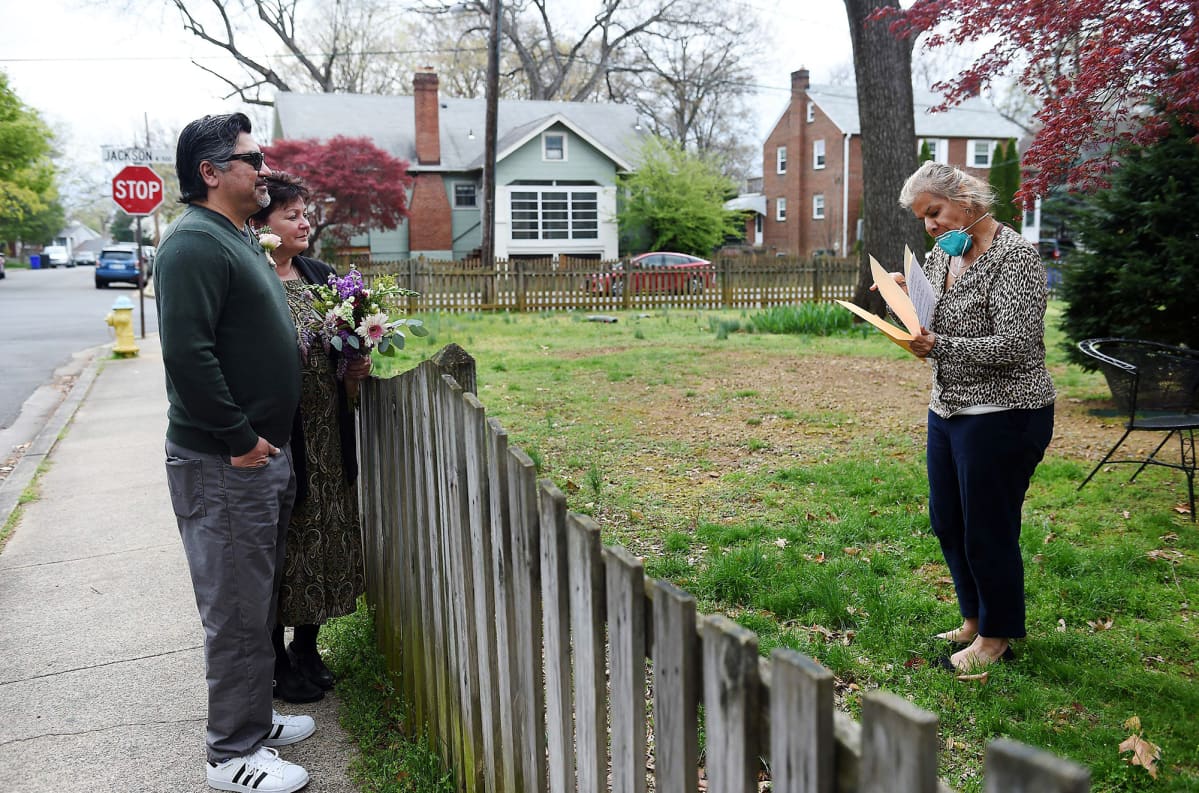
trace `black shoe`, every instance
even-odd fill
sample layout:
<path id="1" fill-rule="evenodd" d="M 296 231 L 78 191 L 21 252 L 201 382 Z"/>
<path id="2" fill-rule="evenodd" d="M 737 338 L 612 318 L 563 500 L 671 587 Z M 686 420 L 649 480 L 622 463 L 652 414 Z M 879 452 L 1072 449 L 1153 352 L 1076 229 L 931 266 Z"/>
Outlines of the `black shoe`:
<path id="1" fill-rule="evenodd" d="M 304 675 L 293 666 L 276 669 L 273 691 L 273 697 L 289 703 L 298 704 L 315 702 L 323 698 L 324 690 L 310 682 Z"/>
<path id="2" fill-rule="evenodd" d="M 331 690 L 334 686 L 334 677 L 321 658 L 319 652 L 313 651 L 298 651 L 294 641 L 288 644 L 288 654 L 293 669 L 298 669 L 308 682 L 324 690 Z"/>

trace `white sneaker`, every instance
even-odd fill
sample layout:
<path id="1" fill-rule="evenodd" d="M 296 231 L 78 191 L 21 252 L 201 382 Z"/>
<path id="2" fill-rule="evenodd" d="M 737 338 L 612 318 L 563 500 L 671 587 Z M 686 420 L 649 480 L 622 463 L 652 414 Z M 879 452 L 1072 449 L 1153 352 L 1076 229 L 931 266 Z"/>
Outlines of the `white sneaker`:
<path id="1" fill-rule="evenodd" d="M 211 788 L 227 791 L 243 791 L 247 793 L 294 793 L 309 783 L 309 774 L 301 766 L 282 760 L 274 748 L 260 747 L 255 753 L 215 764 L 210 761 L 206 764 L 207 782 Z"/>
<path id="2" fill-rule="evenodd" d="M 263 740 L 263 745 L 269 747 L 276 747 L 289 745 L 300 742 L 315 733 L 315 722 L 310 716 L 304 715 L 295 716 L 289 715 L 282 715 L 273 710 L 272 727 Z"/>

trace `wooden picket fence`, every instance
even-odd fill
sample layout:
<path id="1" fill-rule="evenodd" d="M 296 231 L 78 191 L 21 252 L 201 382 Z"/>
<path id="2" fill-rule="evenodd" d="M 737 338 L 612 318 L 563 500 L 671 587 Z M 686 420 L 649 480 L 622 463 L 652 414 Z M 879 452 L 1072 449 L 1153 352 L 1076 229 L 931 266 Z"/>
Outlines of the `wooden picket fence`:
<path id="1" fill-rule="evenodd" d="M 340 272 L 354 264 L 368 279 L 385 274 L 394 275 L 398 285 L 420 293 L 408 305 L 409 313 L 436 311 L 462 312 L 507 310 L 517 312 L 553 310 L 605 311 L 670 307 L 683 308 L 761 308 L 775 305 L 851 298 L 858 278 L 857 259 L 738 256 L 721 258 L 694 273 L 701 289 L 677 288 L 678 282 L 666 269 L 644 269 L 628 288 L 595 290 L 594 281 L 611 274 L 617 262 L 576 259 L 545 260 L 497 260 L 487 267 L 477 260 L 440 261 L 421 258 L 397 261 L 374 261 L 367 257 L 349 258 L 337 264 Z"/>
<path id="2" fill-rule="evenodd" d="M 601 547 L 599 527 L 588 517 L 567 512 L 565 495 L 549 480 L 537 480 L 533 460 L 515 445 L 475 396 L 474 360 L 453 344 L 405 374 L 364 384 L 360 416 L 361 487 L 369 600 L 375 609 L 378 641 L 414 711 L 415 729 L 426 725 L 459 789 L 471 793 L 642 793 L 650 780 L 656 793 L 693 793 L 699 789 L 699 718 L 702 704 L 706 790 L 716 793 L 758 793 L 762 769 L 768 768 L 772 791 L 795 793 L 936 793 L 950 790 L 937 779 L 938 718 L 882 690 L 863 693 L 861 726 L 833 708 L 833 675 L 809 657 L 782 648 L 761 659 L 755 634 L 720 615 L 698 615 L 694 598 L 666 581 L 645 578 L 641 562 L 620 546 Z M 999 738 L 987 746 L 984 778 L 987 793 L 1083 793 L 1090 788 L 1087 769 L 1027 746 Z M 647 719 L 652 713 L 652 746 L 647 738 Z"/>

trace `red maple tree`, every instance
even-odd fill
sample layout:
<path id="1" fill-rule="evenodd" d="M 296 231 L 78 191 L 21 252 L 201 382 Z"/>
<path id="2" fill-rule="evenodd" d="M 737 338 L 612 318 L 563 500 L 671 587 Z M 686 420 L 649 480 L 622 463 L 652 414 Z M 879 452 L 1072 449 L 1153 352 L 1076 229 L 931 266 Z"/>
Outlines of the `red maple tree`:
<path id="1" fill-rule="evenodd" d="M 336 136 L 324 142 L 312 139 L 298 140 L 281 139 L 263 149 L 271 166 L 303 178 L 312 195 L 310 245 L 314 248 L 322 232 L 328 229 L 330 236 L 344 244 L 351 236 L 372 230 L 397 228 L 408 215 L 408 189 L 412 183 L 407 161 L 395 157 L 378 147 L 367 137 Z"/>
<path id="2" fill-rule="evenodd" d="M 1199 3 L 1194 0 L 916 0 L 907 11 L 883 8 L 874 18 L 889 19 L 892 33 L 909 39 L 928 31 L 928 48 L 976 44 L 986 49 L 969 67 L 953 78 L 932 86 L 945 96 L 944 109 L 972 96 L 999 77 L 1011 74 L 1040 107 L 1034 118 L 1040 127 L 1023 160 L 1028 173 L 1018 196 L 1026 201 L 1061 184 L 1083 189 L 1102 185 L 1124 143 L 1153 144 L 1167 132 L 1171 116 L 1199 127 Z"/>

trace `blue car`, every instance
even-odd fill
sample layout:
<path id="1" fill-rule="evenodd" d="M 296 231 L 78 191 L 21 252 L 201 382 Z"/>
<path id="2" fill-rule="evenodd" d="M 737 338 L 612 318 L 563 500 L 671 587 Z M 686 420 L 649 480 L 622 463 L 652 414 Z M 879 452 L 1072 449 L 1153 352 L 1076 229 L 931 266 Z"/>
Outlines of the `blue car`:
<path id="1" fill-rule="evenodd" d="M 137 286 L 145 286 L 146 280 L 139 268 L 136 244 L 121 244 L 103 248 L 97 261 L 95 272 L 95 285 L 97 289 L 105 288 L 112 283 L 127 283 Z"/>

